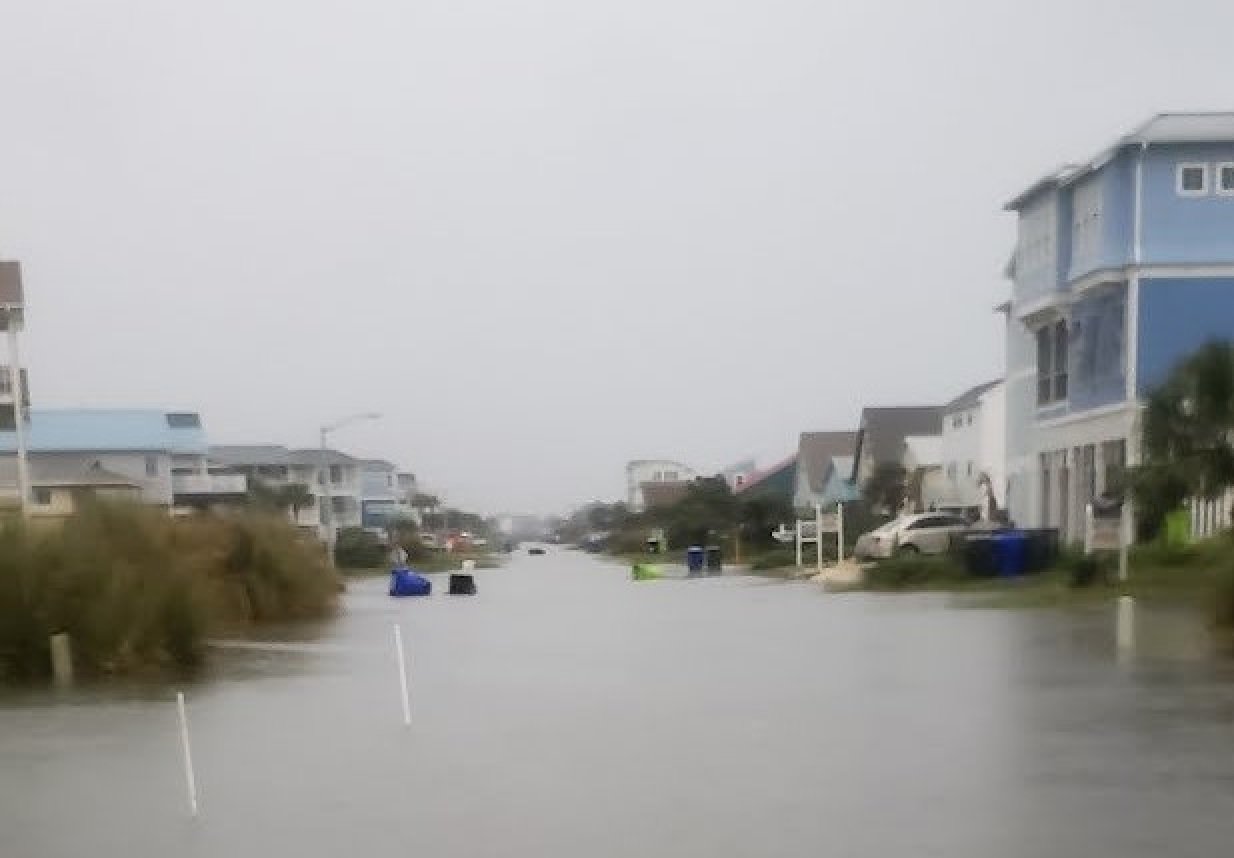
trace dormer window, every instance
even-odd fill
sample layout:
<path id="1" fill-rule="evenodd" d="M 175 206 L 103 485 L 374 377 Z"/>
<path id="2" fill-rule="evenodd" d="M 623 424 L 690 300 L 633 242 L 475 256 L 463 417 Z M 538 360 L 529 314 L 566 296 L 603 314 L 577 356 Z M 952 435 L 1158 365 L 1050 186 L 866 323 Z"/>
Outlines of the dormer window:
<path id="1" fill-rule="evenodd" d="M 1203 163 L 1183 163 L 1178 165 L 1176 182 L 1178 194 L 1184 196 L 1202 196 L 1208 194 L 1208 165 Z"/>
<path id="2" fill-rule="evenodd" d="M 1223 195 L 1234 195 L 1234 163 L 1230 162 L 1224 162 L 1216 164 L 1217 186 L 1217 193 Z"/>

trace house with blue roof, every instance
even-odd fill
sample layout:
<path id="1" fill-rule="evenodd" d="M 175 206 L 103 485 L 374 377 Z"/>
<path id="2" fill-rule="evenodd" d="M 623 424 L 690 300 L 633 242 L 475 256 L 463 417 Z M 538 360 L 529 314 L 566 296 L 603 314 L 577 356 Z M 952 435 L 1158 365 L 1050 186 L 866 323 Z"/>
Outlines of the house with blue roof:
<path id="1" fill-rule="evenodd" d="M 224 473 L 209 463 L 207 438 L 198 413 L 140 409 L 51 409 L 33 408 L 27 411 L 26 444 L 32 470 L 59 474 L 104 472 L 115 478 L 123 478 L 138 489 L 141 501 L 162 506 L 197 506 L 237 499 L 245 494 L 246 484 L 244 476 Z M 0 468 L 15 460 L 17 442 L 12 428 L 0 430 Z M 50 496 L 34 486 L 34 511 Z"/>
<path id="2" fill-rule="evenodd" d="M 1123 468 L 1139 461 L 1138 408 L 1145 394 L 1163 381 L 1177 363 L 1209 340 L 1234 338 L 1234 112 L 1158 114 L 1088 158 L 1047 173 L 1009 201 L 1005 208 L 1017 216 L 1017 245 L 1006 272 L 1012 283 L 1011 300 L 1000 308 L 1006 312 L 1007 508 L 1018 525 L 1058 527 L 1066 540 L 1080 540 L 1085 506 L 1118 481 Z"/>

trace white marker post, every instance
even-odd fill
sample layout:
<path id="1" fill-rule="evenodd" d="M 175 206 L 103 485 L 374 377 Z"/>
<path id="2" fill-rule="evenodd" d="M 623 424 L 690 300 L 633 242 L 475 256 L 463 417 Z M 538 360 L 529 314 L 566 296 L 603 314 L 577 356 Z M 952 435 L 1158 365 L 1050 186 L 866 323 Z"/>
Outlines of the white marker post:
<path id="1" fill-rule="evenodd" d="M 844 561 L 844 509 L 842 501 L 837 501 L 837 565 L 842 565 Z"/>
<path id="2" fill-rule="evenodd" d="M 190 811 L 194 819 L 198 814 L 198 806 L 197 791 L 192 760 L 185 700 L 183 692 L 177 692 L 177 705 L 184 766 Z"/>
<path id="3" fill-rule="evenodd" d="M 817 574 L 821 575 L 823 571 L 823 560 L 821 550 L 821 542 L 823 530 L 823 517 L 821 504 L 815 502 L 815 536 L 816 558 L 816 568 Z"/>
<path id="4" fill-rule="evenodd" d="M 394 624 L 394 638 L 399 674 L 403 720 L 404 726 L 409 727 L 411 722 L 408 689 L 408 684 L 403 641 L 400 624 Z"/>

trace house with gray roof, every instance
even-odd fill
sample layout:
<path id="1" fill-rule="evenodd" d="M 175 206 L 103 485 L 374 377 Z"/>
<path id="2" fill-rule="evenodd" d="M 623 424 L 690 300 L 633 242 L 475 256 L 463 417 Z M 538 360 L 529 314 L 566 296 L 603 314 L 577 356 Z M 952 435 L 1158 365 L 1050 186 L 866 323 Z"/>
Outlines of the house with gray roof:
<path id="1" fill-rule="evenodd" d="M 853 480 L 858 487 L 862 486 L 879 464 L 902 463 L 905 450 L 906 439 L 912 436 L 939 436 L 942 430 L 942 407 L 935 405 L 921 406 L 889 406 L 867 407 L 862 410 L 854 455 Z"/>
<path id="2" fill-rule="evenodd" d="M 810 509 L 816 503 L 826 506 L 853 498 L 843 481 L 852 478 L 846 473 L 838 480 L 834 475 L 834 466 L 837 460 L 848 460 L 851 472 L 851 460 L 857 449 L 857 432 L 853 430 L 804 432 L 799 437 L 793 498 L 794 506 L 800 509 Z"/>
<path id="3" fill-rule="evenodd" d="M 995 379 L 970 388 L 943 406 L 942 447 L 944 502 L 951 506 L 980 507 L 984 500 L 983 483 L 999 509 L 1006 501 L 1006 410 L 1005 385 L 1003 379 Z"/>

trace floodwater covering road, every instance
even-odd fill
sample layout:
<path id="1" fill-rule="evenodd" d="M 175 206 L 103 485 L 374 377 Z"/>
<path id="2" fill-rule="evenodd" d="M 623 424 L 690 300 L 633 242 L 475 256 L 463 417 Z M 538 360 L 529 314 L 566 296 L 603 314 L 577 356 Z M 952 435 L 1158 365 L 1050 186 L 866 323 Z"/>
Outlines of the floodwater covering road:
<path id="1" fill-rule="evenodd" d="M 1111 610 L 1056 613 L 954 609 L 942 598 L 825 594 L 814 585 L 735 577 L 631 583 L 626 569 L 574 552 L 553 549 L 544 557 L 515 556 L 506 568 L 478 574 L 479 596 L 394 602 L 378 579 L 352 585 L 340 620 L 273 644 L 223 648 L 209 677 L 186 689 L 202 812 L 193 820 L 187 810 L 173 687 L 0 693 L 0 855 L 16 858 L 157 858 L 193 856 L 512 856 L 578 858 L 604 856 L 934 856 L 985 858 L 1025 856 L 1205 856 L 1228 854 L 1234 839 L 1234 665 L 1210 652 L 1193 618 L 1144 616 L 1141 650 L 1129 656 L 1117 652 Z M 412 727 L 403 726 L 391 627 L 401 622 L 409 657 Z"/>

